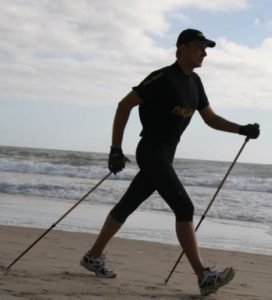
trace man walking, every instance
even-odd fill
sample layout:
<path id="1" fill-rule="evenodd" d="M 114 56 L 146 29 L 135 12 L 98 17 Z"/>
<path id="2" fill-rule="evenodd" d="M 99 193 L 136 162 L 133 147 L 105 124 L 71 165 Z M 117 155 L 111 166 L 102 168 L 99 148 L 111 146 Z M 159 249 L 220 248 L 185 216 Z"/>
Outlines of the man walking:
<path id="1" fill-rule="evenodd" d="M 103 251 L 109 241 L 124 223 L 127 217 L 156 190 L 176 215 L 176 233 L 180 244 L 188 259 L 197 278 L 201 294 L 206 295 L 213 293 L 219 288 L 229 282 L 234 276 L 234 269 L 229 267 L 221 272 L 214 271 L 205 266 L 201 259 L 194 230 L 193 222 L 194 206 L 176 173 L 173 167 L 174 155 L 181 136 L 194 114 L 197 110 L 206 124 L 215 129 L 244 135 L 250 138 L 257 138 L 259 134 L 259 124 L 250 124 L 242 126 L 227 120 L 217 115 L 212 109 L 210 105 L 200 78 L 193 70 L 202 66 L 203 61 L 207 54 L 206 48 L 215 46 L 215 42 L 206 38 L 200 30 L 188 29 L 181 32 L 177 40 L 176 60 L 173 64 L 155 71 L 148 76 L 125 97 L 118 105 L 113 126 L 112 143 L 109 158 L 109 169 L 115 174 L 123 169 L 127 160 L 122 151 L 123 134 L 131 111 L 134 107 L 139 106 L 139 114 L 142 125 L 141 139 L 137 147 L 136 156 L 137 163 L 140 169 L 122 198 L 114 207 L 109 214 L 100 233 L 91 249 L 84 255 L 80 264 L 90 271 L 95 272 L 98 277 L 112 278 L 116 276 L 114 272 L 107 269 L 104 259 Z"/>

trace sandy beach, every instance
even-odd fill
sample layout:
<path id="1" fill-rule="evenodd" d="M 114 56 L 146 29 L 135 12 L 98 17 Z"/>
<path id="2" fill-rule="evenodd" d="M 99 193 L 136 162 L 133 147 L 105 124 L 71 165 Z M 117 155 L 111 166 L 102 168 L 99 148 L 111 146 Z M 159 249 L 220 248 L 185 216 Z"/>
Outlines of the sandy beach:
<path id="1" fill-rule="evenodd" d="M 109 245 L 106 252 L 110 267 L 119 274 L 116 279 L 99 279 L 81 267 L 78 261 L 96 236 L 84 233 L 68 232 L 53 230 L 32 249 L 7 272 L 5 268 L 37 238 L 44 230 L 29 228 L 4 226 L 0 226 L 1 248 L 0 264 L 1 268 L 0 295 L 0 300 L 19 299 L 100 299 L 122 299 L 126 300 L 153 299 L 201 299 L 208 298 L 200 296 L 195 277 L 185 257 L 166 286 L 164 280 L 180 253 L 179 247 L 151 242 L 114 238 Z M 271 284 L 272 272 L 272 256 L 205 249 L 201 249 L 203 258 L 208 265 L 215 265 L 219 269 L 231 265 L 236 269 L 236 276 L 230 284 L 220 289 L 216 295 L 207 296 L 211 299 L 264 300 L 272 299 L 272 288 Z"/>

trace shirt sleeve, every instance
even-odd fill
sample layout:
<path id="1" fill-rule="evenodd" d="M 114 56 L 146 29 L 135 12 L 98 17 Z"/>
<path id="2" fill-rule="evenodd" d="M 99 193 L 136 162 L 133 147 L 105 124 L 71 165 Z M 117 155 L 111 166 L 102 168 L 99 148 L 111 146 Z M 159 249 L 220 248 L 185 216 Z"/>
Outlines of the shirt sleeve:
<path id="1" fill-rule="evenodd" d="M 204 87 L 201 80 L 199 76 L 198 77 L 198 87 L 199 99 L 198 108 L 196 109 L 201 110 L 208 106 L 209 104 L 208 98 L 205 92 Z"/>
<path id="2" fill-rule="evenodd" d="M 153 72 L 144 79 L 139 85 L 132 88 L 137 94 L 141 99 L 144 102 L 151 102 L 156 100 L 163 86 L 164 78 L 164 71 L 160 70 L 158 71 Z"/>

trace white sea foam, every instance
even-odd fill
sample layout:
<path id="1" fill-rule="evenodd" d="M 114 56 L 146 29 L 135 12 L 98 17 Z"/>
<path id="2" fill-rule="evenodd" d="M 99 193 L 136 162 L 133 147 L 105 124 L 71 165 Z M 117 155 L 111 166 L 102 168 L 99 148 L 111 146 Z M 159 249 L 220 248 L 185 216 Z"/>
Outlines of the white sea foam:
<path id="1" fill-rule="evenodd" d="M 68 200 L 77 200 L 98 181 L 108 173 L 107 166 L 107 154 L 36 149 L 32 149 L 5 147 L 0 147 L 0 193 L 56 198 Z M 222 190 L 217 197 L 216 202 L 208 214 L 212 217 L 232 220 L 249 221 L 270 224 L 272 212 L 272 168 L 268 165 L 241 164 L 237 163 L 227 180 Z M 220 162 L 176 159 L 174 163 L 178 175 L 185 186 L 194 203 L 196 216 L 201 216 L 229 167 L 230 163 L 226 162 Z M 112 205 L 118 201 L 127 188 L 130 182 L 137 172 L 137 168 L 134 157 L 130 157 L 133 163 L 127 165 L 126 169 L 116 176 L 112 175 L 92 196 L 92 200 L 99 204 Z M 170 212 L 169 208 L 163 200 L 156 193 L 140 207 L 147 211 L 155 211 Z"/>
<path id="2" fill-rule="evenodd" d="M 258 253 L 272 255 L 272 238 L 271 234 L 272 230 L 271 226 L 258 223 L 237 221 L 211 218 L 207 217 L 203 222 L 197 233 L 200 246 L 205 247 L 219 249 L 232 250 L 253 253 Z M 47 229 L 59 219 L 74 203 L 70 203 L 64 200 L 40 197 L 0 194 L 0 224 L 5 225 L 30 227 L 34 227 Z M 117 236 L 134 239 L 160 242 L 167 244 L 178 244 L 174 228 L 174 218 L 173 214 L 162 212 L 147 211 L 139 209 L 130 217 L 119 232 Z M 57 225 L 56 229 L 71 231 L 82 232 L 98 233 L 110 209 L 108 205 L 99 205 L 87 202 L 83 202 L 80 206 L 76 207 L 62 222 Z M 195 224 L 199 222 L 199 218 L 195 218 Z"/>

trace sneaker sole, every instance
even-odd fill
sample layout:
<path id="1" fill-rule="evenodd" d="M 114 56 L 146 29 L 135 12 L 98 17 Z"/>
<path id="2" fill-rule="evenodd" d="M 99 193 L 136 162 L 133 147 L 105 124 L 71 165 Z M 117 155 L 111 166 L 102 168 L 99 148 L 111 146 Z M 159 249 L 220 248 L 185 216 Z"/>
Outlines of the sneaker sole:
<path id="1" fill-rule="evenodd" d="M 234 278 L 235 274 L 235 270 L 232 268 L 230 268 L 228 273 L 225 279 L 220 282 L 219 282 L 212 288 L 208 288 L 204 291 L 201 292 L 201 295 L 206 296 L 213 293 L 216 293 L 217 290 L 223 286 L 227 284 Z"/>

